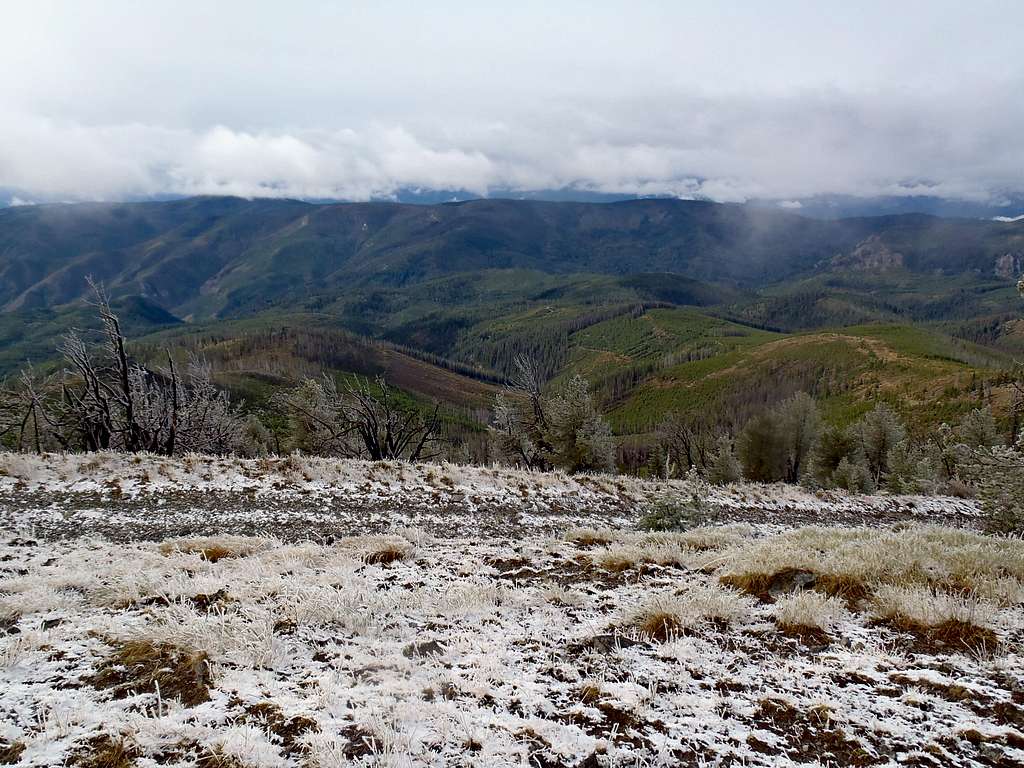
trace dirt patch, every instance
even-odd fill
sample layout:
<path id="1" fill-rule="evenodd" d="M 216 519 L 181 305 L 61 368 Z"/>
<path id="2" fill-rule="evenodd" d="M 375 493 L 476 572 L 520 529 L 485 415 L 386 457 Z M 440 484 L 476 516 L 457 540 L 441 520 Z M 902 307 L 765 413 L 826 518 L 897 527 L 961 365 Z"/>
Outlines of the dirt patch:
<path id="1" fill-rule="evenodd" d="M 343 750 L 343 756 L 349 760 L 354 760 L 379 753 L 384 746 L 376 734 L 355 724 L 341 730 L 339 734 L 346 739 L 347 743 Z"/>
<path id="2" fill-rule="evenodd" d="M 873 621 L 871 626 L 883 626 L 910 637 L 912 650 L 916 652 L 930 654 L 956 652 L 981 653 L 990 653 L 1000 647 L 999 638 L 993 630 L 973 624 L 954 619 L 949 619 L 937 625 L 930 626 L 901 615 Z"/>
<path id="3" fill-rule="evenodd" d="M 185 706 L 191 707 L 209 701 L 210 671 L 206 653 L 175 645 L 139 640 L 117 645 L 112 655 L 85 681 L 97 688 L 111 690 L 115 698 L 124 698 L 139 693 L 158 693 L 163 698 L 179 698 Z"/>
<path id="4" fill-rule="evenodd" d="M 817 626 L 798 624 L 781 623 L 777 625 L 780 634 L 797 640 L 800 644 L 810 648 L 819 649 L 831 646 L 832 639 L 828 632 Z"/>
<path id="5" fill-rule="evenodd" d="M 302 715 L 287 717 L 277 705 L 269 701 L 249 705 L 245 708 L 246 714 L 244 720 L 261 726 L 271 733 L 281 745 L 284 754 L 289 755 L 297 751 L 301 751 L 300 741 L 304 734 L 310 731 L 319 730 L 319 726 L 312 718 Z"/>
<path id="6" fill-rule="evenodd" d="M 870 766 L 884 762 L 856 740 L 849 737 L 832 722 L 828 710 L 821 706 L 804 712 L 785 701 L 775 699 L 765 699 L 760 702 L 755 715 L 755 721 L 758 727 L 771 731 L 783 738 L 787 745 L 787 756 L 802 763 L 810 758 L 826 766 Z"/>

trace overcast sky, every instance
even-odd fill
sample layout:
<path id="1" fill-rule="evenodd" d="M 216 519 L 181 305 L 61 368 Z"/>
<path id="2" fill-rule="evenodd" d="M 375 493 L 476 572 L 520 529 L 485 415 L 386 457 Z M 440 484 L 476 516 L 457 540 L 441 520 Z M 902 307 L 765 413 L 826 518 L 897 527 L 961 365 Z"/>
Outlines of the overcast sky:
<path id="1" fill-rule="evenodd" d="M 24 199 L 123 199 L 149 195 L 200 193 L 358 199 L 388 195 L 400 188 L 495 190 L 582 189 L 613 192 L 666 193 L 728 201 L 799 198 L 819 193 L 925 195 L 993 202 L 1024 190 L 1024 1 L 828 2 L 522 2 L 228 2 L 57 2 L 0 0 L 0 186 Z"/>

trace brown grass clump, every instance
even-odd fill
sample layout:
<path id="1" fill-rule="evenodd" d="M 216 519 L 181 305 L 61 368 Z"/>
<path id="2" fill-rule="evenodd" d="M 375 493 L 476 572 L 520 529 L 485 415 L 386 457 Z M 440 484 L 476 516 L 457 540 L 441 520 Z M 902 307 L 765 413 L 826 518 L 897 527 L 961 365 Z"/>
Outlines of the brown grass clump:
<path id="1" fill-rule="evenodd" d="M 763 602 L 769 603 L 774 601 L 775 597 L 781 594 L 810 586 L 816 581 L 815 575 L 809 571 L 795 568 L 785 568 L 773 573 L 753 573 L 727 574 L 720 577 L 720 583 L 749 595 L 756 597 Z"/>
<path id="2" fill-rule="evenodd" d="M 385 544 L 379 548 L 366 553 L 363 557 L 364 562 L 371 565 L 383 565 L 403 560 L 409 555 L 410 549 L 397 544 Z"/>
<path id="3" fill-rule="evenodd" d="M 197 768 L 246 768 L 242 761 L 236 757 L 226 754 L 219 748 L 213 748 L 206 751 L 197 758 L 196 763 Z"/>
<path id="4" fill-rule="evenodd" d="M 610 532 L 595 529 L 585 528 L 571 530 L 566 536 L 567 540 L 574 543 L 581 548 L 585 548 L 608 545 L 614 540 Z"/>
<path id="5" fill-rule="evenodd" d="M 988 628 L 957 619 L 950 618 L 934 626 L 930 626 L 911 618 L 897 614 L 891 617 L 877 621 L 876 625 L 887 626 L 895 630 L 909 634 L 914 637 L 916 649 L 923 652 L 966 651 L 973 653 L 982 653 L 994 651 L 1000 645 L 998 637 L 994 631 Z"/>
<path id="6" fill-rule="evenodd" d="M 236 557 L 238 553 L 222 545 L 215 544 L 199 549 L 198 552 L 205 560 L 214 563 L 222 559 Z"/>
<path id="7" fill-rule="evenodd" d="M 623 573 L 631 569 L 639 564 L 635 558 L 627 554 L 612 552 L 606 552 L 597 557 L 596 562 L 602 569 L 616 574 Z"/>
<path id="8" fill-rule="evenodd" d="M 165 555 L 178 553 L 195 554 L 212 563 L 222 559 L 249 556 L 267 547 L 269 541 L 245 537 L 240 537 L 222 536 L 224 537 L 203 537 L 165 540 L 160 546 L 160 552 Z"/>
<path id="9" fill-rule="evenodd" d="M 12 765 L 20 761 L 20 757 L 26 747 L 24 743 L 15 741 L 7 744 L 0 744 L 0 765 Z"/>
<path id="10" fill-rule="evenodd" d="M 655 611 L 644 616 L 636 625 L 637 631 L 643 636 L 659 642 L 668 642 L 682 634 L 686 627 L 679 617 L 671 612 L 663 611 Z"/>
<path id="11" fill-rule="evenodd" d="M 915 648 L 921 652 L 966 651 L 980 653 L 995 650 L 999 645 L 998 636 L 991 627 L 995 617 L 995 606 L 989 601 L 923 588 L 879 587 L 874 598 L 875 624 L 913 635 Z"/>
<path id="12" fill-rule="evenodd" d="M 170 644 L 156 643 L 146 640 L 134 640 L 119 645 L 111 656 L 103 662 L 87 682 L 98 688 L 111 689 L 115 698 L 125 698 L 135 693 L 155 693 L 158 687 L 161 698 L 179 698 L 185 706 L 192 707 L 209 700 L 210 671 L 206 653 Z"/>
<path id="13" fill-rule="evenodd" d="M 873 590 L 860 578 L 851 574 L 822 574 L 817 577 L 813 588 L 827 596 L 841 599 L 846 603 L 847 607 L 853 610 L 864 601 L 871 597 Z"/>
<path id="14" fill-rule="evenodd" d="M 811 646 L 826 646 L 831 644 L 832 639 L 828 632 L 819 627 L 805 624 L 800 624 L 778 623 L 777 628 L 781 634 L 795 639 L 804 645 Z"/>
<path id="15" fill-rule="evenodd" d="M 127 744 L 123 737 L 114 738 L 107 733 L 89 740 L 89 752 L 71 757 L 70 765 L 82 768 L 130 768 L 135 765 L 134 759 L 140 756 L 138 748 L 133 745 Z"/>
<path id="16" fill-rule="evenodd" d="M 937 645 L 953 648 L 964 648 L 976 652 L 995 649 L 999 644 L 999 639 L 995 632 L 991 629 L 955 619 L 949 619 L 930 629 L 930 640 Z"/>
<path id="17" fill-rule="evenodd" d="M 597 684 L 589 683 L 582 686 L 579 691 L 579 702 L 586 704 L 592 704 L 597 702 L 600 698 L 602 694 L 600 687 Z"/>

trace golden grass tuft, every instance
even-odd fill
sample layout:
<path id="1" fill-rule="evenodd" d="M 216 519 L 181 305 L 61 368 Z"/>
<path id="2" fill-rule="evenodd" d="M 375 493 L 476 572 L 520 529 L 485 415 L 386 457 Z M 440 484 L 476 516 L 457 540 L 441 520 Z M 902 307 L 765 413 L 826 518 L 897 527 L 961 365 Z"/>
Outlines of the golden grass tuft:
<path id="1" fill-rule="evenodd" d="M 412 547 L 397 543 L 386 543 L 364 554 L 362 559 L 366 563 L 372 565 L 383 565 L 392 563 L 403 560 L 410 555 Z"/>
<path id="2" fill-rule="evenodd" d="M 854 574 L 839 574 L 826 573 L 817 576 L 813 589 L 825 595 L 842 600 L 846 603 L 847 607 L 853 610 L 872 596 L 872 589 L 864 580 Z"/>
<path id="3" fill-rule="evenodd" d="M 569 531 L 566 535 L 566 540 L 576 544 L 579 547 L 584 548 L 609 545 L 614 539 L 614 535 L 611 531 L 588 528 L 576 528 Z"/>
<path id="4" fill-rule="evenodd" d="M 932 653 L 945 651 L 979 653 L 990 653 L 1000 646 L 998 635 L 991 629 L 969 622 L 956 619 L 948 619 L 936 625 L 928 625 L 909 617 L 901 615 L 895 615 L 875 623 L 914 636 L 916 649 Z"/>
<path id="5" fill-rule="evenodd" d="M 922 650 L 933 652 L 942 651 L 965 651 L 981 653 L 995 650 L 999 645 L 999 637 L 990 626 L 996 615 L 995 605 L 991 601 L 969 595 L 953 594 L 923 587 L 896 587 L 886 586 L 880 588 L 874 597 L 873 608 L 876 624 L 911 634 L 915 639 L 915 645 Z"/>
<path id="6" fill-rule="evenodd" d="M 654 611 L 641 618 L 636 625 L 637 631 L 643 636 L 659 642 L 669 642 L 684 633 L 686 626 L 678 615 L 667 611 Z"/>
<path id="7" fill-rule="evenodd" d="M 209 562 L 214 563 L 222 559 L 243 557 L 251 555 L 267 548 L 272 543 L 268 540 L 250 537 L 236 536 L 221 536 L 219 537 L 201 537 L 172 539 L 162 542 L 159 548 L 162 554 L 169 555 L 181 553 L 198 555 Z"/>
<path id="8" fill-rule="evenodd" d="M 813 581 L 815 577 L 808 571 L 797 568 L 784 568 L 771 573 L 758 572 L 744 573 L 734 573 L 721 576 L 719 580 L 721 584 L 757 598 L 763 602 L 773 602 L 776 593 L 790 591 L 789 585 L 796 585 L 802 580 Z"/>
<path id="9" fill-rule="evenodd" d="M 197 768 L 246 768 L 245 764 L 236 757 L 226 754 L 219 748 L 213 748 L 205 751 L 197 758 L 196 763 Z"/>
<path id="10" fill-rule="evenodd" d="M 586 683 L 579 690 L 579 701 L 584 704 L 593 704 L 600 700 L 602 692 L 599 686 L 593 683 Z"/>
<path id="11" fill-rule="evenodd" d="M 186 706 L 191 707 L 210 700 L 209 690 L 211 682 L 210 669 L 206 653 L 175 645 L 144 640 L 134 640 L 120 644 L 86 681 L 98 688 L 111 689 L 115 698 L 125 698 L 135 693 L 159 693 L 163 699 L 177 698 Z"/>

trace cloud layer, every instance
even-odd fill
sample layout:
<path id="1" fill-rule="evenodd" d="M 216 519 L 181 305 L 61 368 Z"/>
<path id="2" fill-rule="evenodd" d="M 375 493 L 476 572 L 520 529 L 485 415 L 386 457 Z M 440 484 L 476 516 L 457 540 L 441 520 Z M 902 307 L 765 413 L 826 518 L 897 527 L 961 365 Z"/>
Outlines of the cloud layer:
<path id="1" fill-rule="evenodd" d="M 490 191 L 574 188 L 617 193 L 667 194 L 730 201 L 764 198 L 791 200 L 816 194 L 919 195 L 992 202 L 1024 190 L 1024 58 L 1010 30 L 1021 28 L 1024 16 L 1018 3 L 983 3 L 969 14 L 939 3 L 861 9 L 858 15 L 841 19 L 842 7 L 783 3 L 753 16 L 749 6 L 718 3 L 702 8 L 648 2 L 633 13 L 586 5 L 525 5 L 513 15 L 441 4 L 427 11 L 397 3 L 353 10 L 311 1 L 285 17 L 273 5 L 222 3 L 211 10 L 185 3 L 157 11 L 147 4 L 106 4 L 102 13 L 64 2 L 19 10 L 0 43 L 0 185 L 23 199 L 111 199 L 166 194 L 234 194 L 365 200 L 408 188 Z"/>

